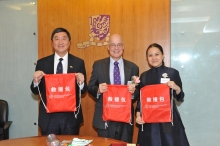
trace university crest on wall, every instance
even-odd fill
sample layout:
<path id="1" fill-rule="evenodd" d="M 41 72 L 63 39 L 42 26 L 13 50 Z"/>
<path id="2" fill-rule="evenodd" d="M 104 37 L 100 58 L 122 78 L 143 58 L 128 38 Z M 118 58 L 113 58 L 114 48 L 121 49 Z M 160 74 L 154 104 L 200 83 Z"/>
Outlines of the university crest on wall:
<path id="1" fill-rule="evenodd" d="M 98 15 L 94 16 L 91 16 L 89 17 L 90 31 L 89 35 L 90 39 L 81 43 L 77 43 L 77 48 L 86 48 L 90 46 L 103 46 L 108 44 L 108 42 L 110 34 L 109 32 L 110 28 L 110 15 Z"/>

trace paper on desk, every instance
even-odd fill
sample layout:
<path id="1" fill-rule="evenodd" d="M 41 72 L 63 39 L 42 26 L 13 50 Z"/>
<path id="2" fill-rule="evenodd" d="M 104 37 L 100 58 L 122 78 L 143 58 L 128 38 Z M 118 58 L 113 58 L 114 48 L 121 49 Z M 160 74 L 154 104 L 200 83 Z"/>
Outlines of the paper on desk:
<path id="1" fill-rule="evenodd" d="M 93 140 L 89 140 L 83 139 L 73 138 L 72 145 L 73 146 L 85 146 L 91 143 Z"/>

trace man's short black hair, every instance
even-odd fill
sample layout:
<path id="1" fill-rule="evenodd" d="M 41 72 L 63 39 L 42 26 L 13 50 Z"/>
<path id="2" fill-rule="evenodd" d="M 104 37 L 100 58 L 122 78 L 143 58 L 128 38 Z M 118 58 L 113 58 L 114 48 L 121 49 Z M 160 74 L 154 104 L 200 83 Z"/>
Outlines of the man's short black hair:
<path id="1" fill-rule="evenodd" d="M 51 41 L 53 41 L 53 36 L 57 33 L 61 32 L 65 32 L 67 35 L 69 39 L 70 40 L 71 40 L 71 36 L 69 32 L 64 28 L 56 28 L 52 33 L 51 37 Z"/>

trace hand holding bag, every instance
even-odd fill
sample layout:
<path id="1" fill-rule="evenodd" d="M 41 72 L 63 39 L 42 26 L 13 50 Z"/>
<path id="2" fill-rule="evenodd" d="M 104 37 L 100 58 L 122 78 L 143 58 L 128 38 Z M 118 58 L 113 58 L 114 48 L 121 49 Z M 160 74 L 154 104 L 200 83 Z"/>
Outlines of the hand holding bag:
<path id="1" fill-rule="evenodd" d="M 75 86 L 76 82 L 75 75 L 74 73 L 70 73 L 68 74 L 48 74 L 43 77 L 45 77 L 46 95 L 46 103 L 47 113 L 60 112 L 72 112 L 76 111 L 76 88 Z"/>
<path id="2" fill-rule="evenodd" d="M 130 92 L 128 90 L 127 85 L 108 85 L 108 91 L 104 92 L 103 95 L 103 116 L 102 114 L 103 121 L 112 121 L 130 123 L 131 121 L 131 110 L 132 96 Z"/>

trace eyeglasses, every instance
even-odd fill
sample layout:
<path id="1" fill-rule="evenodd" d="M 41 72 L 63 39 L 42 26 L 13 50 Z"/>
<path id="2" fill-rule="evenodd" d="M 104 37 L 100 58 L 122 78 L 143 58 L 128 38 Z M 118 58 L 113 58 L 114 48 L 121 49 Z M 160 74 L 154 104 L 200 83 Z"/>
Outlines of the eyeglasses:
<path id="1" fill-rule="evenodd" d="M 119 43 L 117 44 L 111 43 L 113 44 L 109 44 L 109 47 L 112 49 L 116 48 L 117 45 L 117 48 L 122 48 L 123 47 L 123 43 Z"/>

